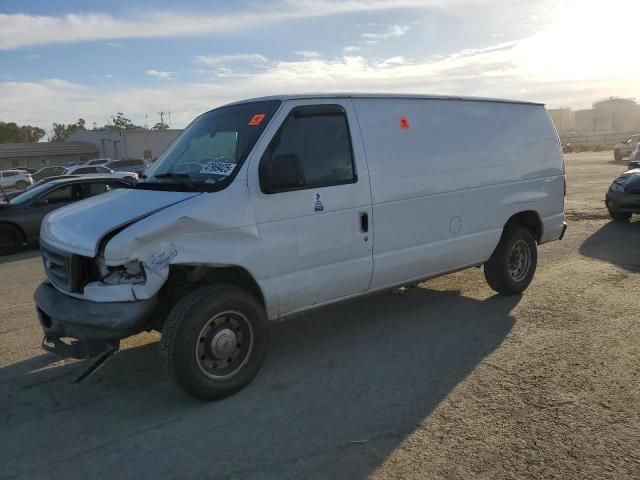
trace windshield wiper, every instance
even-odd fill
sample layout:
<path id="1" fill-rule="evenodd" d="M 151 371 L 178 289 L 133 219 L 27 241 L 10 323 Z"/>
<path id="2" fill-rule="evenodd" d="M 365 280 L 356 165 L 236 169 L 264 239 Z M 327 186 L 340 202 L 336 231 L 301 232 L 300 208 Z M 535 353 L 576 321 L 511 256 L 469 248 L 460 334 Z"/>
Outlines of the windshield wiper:
<path id="1" fill-rule="evenodd" d="M 170 178 L 178 181 L 179 183 L 192 190 L 195 187 L 189 175 L 187 174 L 171 172 L 167 172 L 154 175 L 150 178 L 155 178 L 159 179 L 166 178 Z"/>

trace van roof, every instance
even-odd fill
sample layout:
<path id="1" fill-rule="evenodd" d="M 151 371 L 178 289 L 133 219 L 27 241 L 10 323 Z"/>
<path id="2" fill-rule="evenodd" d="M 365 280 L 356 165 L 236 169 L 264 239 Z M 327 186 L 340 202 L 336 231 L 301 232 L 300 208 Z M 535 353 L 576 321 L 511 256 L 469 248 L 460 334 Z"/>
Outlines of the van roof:
<path id="1" fill-rule="evenodd" d="M 495 98 L 466 96 L 445 95 L 431 94 L 402 94 L 380 93 L 310 93 L 308 94 L 276 95 L 272 96 L 257 97 L 227 104 L 225 106 L 255 102 L 259 101 L 276 100 L 284 101 L 289 100 L 314 99 L 331 98 L 370 98 L 411 99 L 438 100 L 474 101 L 483 102 L 492 102 L 544 106 L 544 103 L 540 103 L 527 101 Z"/>

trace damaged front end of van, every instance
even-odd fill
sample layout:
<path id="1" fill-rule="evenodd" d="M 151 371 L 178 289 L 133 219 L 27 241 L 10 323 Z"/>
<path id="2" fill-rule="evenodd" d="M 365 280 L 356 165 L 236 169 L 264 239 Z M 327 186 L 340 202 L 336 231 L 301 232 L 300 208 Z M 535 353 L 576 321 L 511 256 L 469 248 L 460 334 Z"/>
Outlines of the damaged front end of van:
<path id="1" fill-rule="evenodd" d="M 44 268 L 47 278 L 34 292 L 38 317 L 44 332 L 43 349 L 70 358 L 89 358 L 111 350 L 117 350 L 121 339 L 150 328 L 155 312 L 159 305 L 158 292 L 167 280 L 170 265 L 177 255 L 177 247 L 174 243 L 158 242 L 132 252 L 124 259 L 111 258 L 108 243 L 134 224 L 194 195 L 172 194 L 162 207 L 147 205 L 137 191 L 122 191 L 110 195 L 108 204 L 97 197 L 91 209 L 66 209 L 51 215 L 43 223 L 41 235 L 41 250 Z M 116 213 L 125 207 L 133 217 L 126 219 Z M 73 225 L 84 224 L 84 230 L 74 234 Z"/>

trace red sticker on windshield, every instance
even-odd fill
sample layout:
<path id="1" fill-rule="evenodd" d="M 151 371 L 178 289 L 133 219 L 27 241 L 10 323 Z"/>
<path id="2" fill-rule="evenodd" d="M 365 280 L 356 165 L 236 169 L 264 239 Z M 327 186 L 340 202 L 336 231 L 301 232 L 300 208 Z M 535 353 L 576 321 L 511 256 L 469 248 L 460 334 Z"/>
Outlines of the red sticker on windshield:
<path id="1" fill-rule="evenodd" d="M 410 124 L 408 118 L 405 116 L 400 116 L 399 121 L 401 130 L 402 129 L 410 129 Z"/>
<path id="2" fill-rule="evenodd" d="M 249 126 L 256 126 L 260 124 L 264 118 L 266 114 L 255 114 L 248 123 Z"/>

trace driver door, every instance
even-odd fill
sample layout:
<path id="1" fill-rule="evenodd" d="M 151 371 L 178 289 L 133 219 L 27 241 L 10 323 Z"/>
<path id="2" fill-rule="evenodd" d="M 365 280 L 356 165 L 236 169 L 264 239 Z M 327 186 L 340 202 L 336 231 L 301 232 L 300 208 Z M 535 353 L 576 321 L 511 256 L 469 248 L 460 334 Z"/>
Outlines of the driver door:
<path id="1" fill-rule="evenodd" d="M 291 101 L 285 102 L 256 149 L 249 170 L 249 187 L 259 235 L 265 252 L 266 281 L 269 290 L 277 292 L 280 316 L 358 294 L 367 290 L 371 279 L 373 264 L 372 254 L 373 236 L 371 217 L 371 196 L 365 154 L 352 104 L 349 99 Z M 275 190 L 264 186 L 274 161 L 281 165 L 294 164 L 298 175 L 290 184 L 281 182 Z"/>

